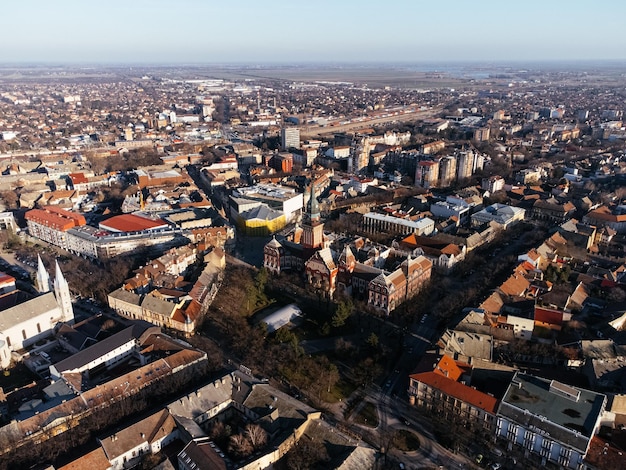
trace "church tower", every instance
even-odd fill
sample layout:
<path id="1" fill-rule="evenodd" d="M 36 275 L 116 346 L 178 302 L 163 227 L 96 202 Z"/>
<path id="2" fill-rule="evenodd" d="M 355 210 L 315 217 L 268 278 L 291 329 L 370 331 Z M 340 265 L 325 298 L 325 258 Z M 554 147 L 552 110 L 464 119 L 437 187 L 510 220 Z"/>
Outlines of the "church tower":
<path id="1" fill-rule="evenodd" d="M 62 312 L 63 321 L 68 321 L 73 322 L 74 316 L 69 288 L 68 284 L 63 275 L 59 266 L 58 262 L 56 262 L 56 267 L 54 285 L 54 291 L 57 302 Z"/>
<path id="2" fill-rule="evenodd" d="M 303 217 L 303 222 L 302 226 L 303 230 L 301 241 L 301 243 L 304 247 L 317 249 L 322 247 L 323 243 L 323 223 L 321 223 L 321 219 L 319 205 L 315 195 L 314 186 L 313 182 L 311 182 L 310 189 L 310 195 L 306 211 Z"/>
<path id="3" fill-rule="evenodd" d="M 39 293 L 46 293 L 51 291 L 51 287 L 50 278 L 48 273 L 45 268 L 40 256 L 38 254 L 38 267 L 36 275 L 36 288 Z"/>

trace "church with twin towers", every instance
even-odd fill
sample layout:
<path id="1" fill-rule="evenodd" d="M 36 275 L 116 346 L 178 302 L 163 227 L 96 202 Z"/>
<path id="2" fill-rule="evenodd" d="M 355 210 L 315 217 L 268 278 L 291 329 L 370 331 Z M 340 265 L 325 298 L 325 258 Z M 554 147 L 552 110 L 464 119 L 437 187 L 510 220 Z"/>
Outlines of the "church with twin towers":
<path id="1" fill-rule="evenodd" d="M 36 295 L 17 289 L 15 285 L 15 279 L 5 274 L 5 282 L 0 299 L 0 367 L 5 368 L 9 367 L 12 361 L 19 362 L 26 350 L 39 341 L 53 335 L 57 326 L 62 323 L 74 323 L 74 315 L 69 287 L 57 261 L 53 281 L 39 256 L 35 282 Z"/>

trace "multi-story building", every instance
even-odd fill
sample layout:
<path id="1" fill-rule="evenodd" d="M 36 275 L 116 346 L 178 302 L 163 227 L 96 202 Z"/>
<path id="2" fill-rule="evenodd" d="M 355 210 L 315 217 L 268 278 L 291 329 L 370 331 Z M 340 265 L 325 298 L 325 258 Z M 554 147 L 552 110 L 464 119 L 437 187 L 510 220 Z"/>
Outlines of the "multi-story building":
<path id="1" fill-rule="evenodd" d="M 452 156 L 446 156 L 441 159 L 439 163 L 439 187 L 449 187 L 456 179 L 457 165 L 457 161 L 456 157 Z"/>
<path id="2" fill-rule="evenodd" d="M 135 271 L 135 275 L 125 281 L 122 287 L 108 294 L 108 305 L 120 315 L 131 319 L 147 321 L 158 326 L 178 330 L 188 335 L 193 334 L 213 300 L 221 284 L 222 274 L 225 264 L 225 254 L 221 248 L 214 248 L 212 252 L 204 257 L 206 264 L 189 291 L 180 289 L 180 285 L 183 279 L 181 275 L 196 258 L 196 250 L 190 246 L 171 250 L 160 258 L 151 261 L 145 266 Z M 161 291 L 165 287 L 165 292 Z"/>
<path id="3" fill-rule="evenodd" d="M 68 284 L 63 275 L 57 262 L 55 268 L 55 279 L 52 283 L 39 257 L 37 276 L 37 290 L 41 295 L 29 298 L 24 302 L 24 293 L 14 289 L 2 294 L 3 303 L 13 306 L 2 311 L 0 317 L 0 365 L 4 368 L 8 367 L 12 359 L 12 353 L 23 349 L 42 339 L 52 335 L 56 326 L 62 322 L 74 322 L 74 316 Z"/>
<path id="4" fill-rule="evenodd" d="M 314 290 L 318 290 L 331 298 L 336 290 L 336 280 L 338 268 L 333 258 L 330 248 L 325 248 L 316 252 L 305 262 L 305 276 L 308 286 Z"/>
<path id="5" fill-rule="evenodd" d="M 238 188 L 234 193 L 234 198 L 242 198 L 253 201 L 257 201 L 265 204 L 271 208 L 284 214 L 287 223 L 295 222 L 300 218 L 304 202 L 303 194 L 298 192 L 294 189 L 289 187 L 272 184 L 259 184 L 249 187 Z"/>
<path id="6" fill-rule="evenodd" d="M 281 129 L 281 146 L 283 150 L 288 150 L 291 148 L 300 149 L 300 129 L 295 127 L 289 127 Z"/>
<path id="7" fill-rule="evenodd" d="M 481 188 L 486 191 L 488 191 L 492 194 L 497 191 L 503 190 L 505 182 L 501 176 L 496 175 L 487 178 L 483 178 L 481 182 Z"/>
<path id="8" fill-rule="evenodd" d="M 481 142 L 488 141 L 490 137 L 490 128 L 486 127 L 487 128 L 480 128 L 475 130 L 473 136 L 473 140 L 477 142 Z"/>
<path id="9" fill-rule="evenodd" d="M 622 204 L 613 207 L 601 206 L 587 213 L 583 218 L 583 222 L 595 226 L 609 228 L 618 233 L 626 233 L 626 205 Z"/>
<path id="10" fill-rule="evenodd" d="M 12 212 L 2 212 L 0 215 L 0 230 L 9 230 L 15 233 L 18 229 L 15 219 Z"/>
<path id="11" fill-rule="evenodd" d="M 415 259 L 410 256 L 400 266 L 400 267 L 391 273 L 383 271 L 369 283 L 367 288 L 368 294 L 368 304 L 388 314 L 401 304 L 416 295 L 430 278 L 432 269 L 432 262 L 423 256 L 419 256 Z"/>
<path id="12" fill-rule="evenodd" d="M 52 206 L 47 206 L 43 209 L 33 209 L 25 213 L 25 217 L 30 235 L 64 249 L 69 249 L 67 238 L 67 231 L 72 228 L 86 225 L 86 221 L 83 215 Z"/>
<path id="13" fill-rule="evenodd" d="M 460 224 L 464 224 L 469 219 L 470 211 L 469 206 L 457 204 L 446 201 L 439 201 L 430 205 L 430 211 L 434 217 L 446 219 L 455 216 Z"/>
<path id="14" fill-rule="evenodd" d="M 408 391 L 410 402 L 416 406 L 431 411 L 443 419 L 462 424 L 475 431 L 483 430 L 491 434 L 495 429 L 498 400 L 494 397 L 465 384 L 461 380 L 472 367 L 467 364 L 463 364 L 456 361 L 447 356 L 443 356 L 433 371 L 429 371 L 415 374 L 409 376 L 409 387 Z"/>
<path id="15" fill-rule="evenodd" d="M 465 151 L 463 152 L 459 152 L 457 159 L 458 163 L 457 178 L 458 181 L 462 181 L 471 178 L 474 173 L 479 169 L 482 169 L 482 156 L 472 151 Z"/>
<path id="16" fill-rule="evenodd" d="M 418 162 L 415 175 L 415 185 L 425 188 L 437 188 L 439 181 L 439 162 L 435 161 L 424 160 Z"/>
<path id="17" fill-rule="evenodd" d="M 605 395 L 571 386 L 553 380 L 549 380 L 517 372 L 510 384 L 497 410 L 496 437 L 506 442 L 509 448 L 521 447 L 528 458 L 537 457 L 542 468 L 549 462 L 556 464 L 564 468 L 582 468 L 582 464 L 592 439 L 599 429 L 601 415 L 606 408 L 607 399 Z"/>
<path id="18" fill-rule="evenodd" d="M 548 199 L 539 199 L 535 201 L 531 210 L 531 217 L 534 219 L 548 221 L 554 223 L 562 223 L 571 218 L 575 212 L 576 208 L 572 202 L 568 201 L 561 203 L 556 198 L 552 197 Z"/>
<path id="19" fill-rule="evenodd" d="M 279 172 L 286 173 L 291 173 L 293 169 L 293 155 L 290 153 L 279 153 L 272 156 L 270 160 L 270 166 Z"/>
<path id="20" fill-rule="evenodd" d="M 392 246 L 399 251 L 408 254 L 412 253 L 415 256 L 423 255 L 432 262 L 433 268 L 445 273 L 449 272 L 461 261 L 465 259 L 466 249 L 466 245 L 458 245 L 438 240 L 432 237 L 423 237 L 412 234 L 398 242 L 394 242 Z"/>
<path id="21" fill-rule="evenodd" d="M 478 226 L 492 222 L 494 222 L 499 226 L 504 229 L 524 219 L 525 214 L 525 210 L 521 208 L 496 203 L 478 212 L 472 214 L 470 218 L 472 226 Z"/>
<path id="22" fill-rule="evenodd" d="M 422 154 L 427 155 L 435 154 L 436 153 L 444 149 L 445 147 L 445 142 L 441 140 L 437 141 L 425 144 L 422 147 Z"/>
<path id="23" fill-rule="evenodd" d="M 378 232 L 383 231 L 406 234 L 414 233 L 418 235 L 429 235 L 435 230 L 435 223 L 432 219 L 425 217 L 415 220 L 408 217 L 398 217 L 393 215 L 370 212 L 364 215 L 363 222 L 365 230 L 372 232 Z"/>
<path id="24" fill-rule="evenodd" d="M 264 267 L 271 273 L 278 274 L 283 271 L 292 269 L 301 270 L 305 267 L 305 262 L 319 250 L 323 248 L 325 240 L 319 205 L 315 195 L 315 185 L 311 184 L 306 211 L 303 215 L 302 227 L 294 230 L 290 235 L 289 239 L 279 241 L 274 238 L 264 246 Z M 321 261 L 326 264 L 327 255 Z"/>

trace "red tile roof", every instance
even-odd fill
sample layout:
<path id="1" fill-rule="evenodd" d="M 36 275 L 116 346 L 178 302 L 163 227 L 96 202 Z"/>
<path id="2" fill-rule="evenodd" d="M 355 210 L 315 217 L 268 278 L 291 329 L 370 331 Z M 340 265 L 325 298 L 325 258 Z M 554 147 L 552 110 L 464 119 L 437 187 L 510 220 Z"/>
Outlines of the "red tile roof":
<path id="1" fill-rule="evenodd" d="M 426 372 L 424 373 L 410 375 L 411 379 L 418 381 L 438 390 L 447 395 L 458 399 L 475 407 L 490 413 L 495 414 L 498 400 L 491 396 L 481 392 L 471 387 L 467 386 L 448 378 L 434 372 Z"/>
<path id="2" fill-rule="evenodd" d="M 534 314 L 534 319 L 535 323 L 540 323 L 552 325 L 556 325 L 561 326 L 563 322 L 563 312 L 558 310 L 544 308 L 536 306 Z"/>
<path id="3" fill-rule="evenodd" d="M 125 214 L 112 217 L 100 223 L 100 228 L 116 232 L 133 232 L 153 229 L 168 226 L 162 219 L 154 220 L 149 219 L 131 214 Z"/>

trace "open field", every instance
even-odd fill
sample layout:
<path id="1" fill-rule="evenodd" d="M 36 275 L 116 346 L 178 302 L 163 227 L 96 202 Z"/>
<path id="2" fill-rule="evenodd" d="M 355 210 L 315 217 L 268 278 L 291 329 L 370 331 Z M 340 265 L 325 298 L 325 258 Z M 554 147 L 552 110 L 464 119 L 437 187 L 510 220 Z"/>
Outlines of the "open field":
<path id="1" fill-rule="evenodd" d="M 314 82 L 343 83 L 377 88 L 390 87 L 423 90 L 441 88 L 476 89 L 486 87 L 507 87 L 512 83 L 520 87 L 538 88 L 557 85 L 574 86 L 600 85 L 609 87 L 622 86 L 626 75 L 626 63 L 621 62 L 573 63 L 441 63 L 427 64 L 312 64 L 249 65 L 241 64 L 168 64 L 159 65 L 141 64 L 64 65 L 44 64 L 17 64 L 0 66 L 0 82 L 98 82 L 120 80 L 136 80 L 143 76 L 158 77 L 180 80 L 195 79 L 221 79 L 240 82 L 246 80 L 273 82 Z"/>

